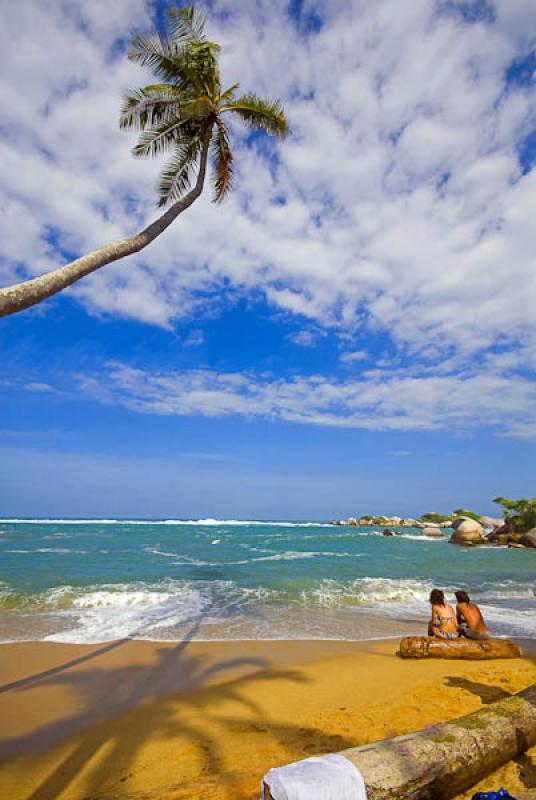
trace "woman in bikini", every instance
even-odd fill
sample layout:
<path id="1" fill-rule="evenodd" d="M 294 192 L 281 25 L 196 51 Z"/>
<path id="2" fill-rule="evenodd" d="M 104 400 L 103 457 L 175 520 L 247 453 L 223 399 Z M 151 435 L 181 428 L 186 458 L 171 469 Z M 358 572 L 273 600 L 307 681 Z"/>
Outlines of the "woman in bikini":
<path id="1" fill-rule="evenodd" d="M 431 620 L 428 626 L 428 635 L 447 640 L 458 638 L 458 626 L 455 612 L 451 606 L 445 603 L 444 592 L 438 589 L 432 589 L 429 600 L 432 607 L 432 615 Z"/>

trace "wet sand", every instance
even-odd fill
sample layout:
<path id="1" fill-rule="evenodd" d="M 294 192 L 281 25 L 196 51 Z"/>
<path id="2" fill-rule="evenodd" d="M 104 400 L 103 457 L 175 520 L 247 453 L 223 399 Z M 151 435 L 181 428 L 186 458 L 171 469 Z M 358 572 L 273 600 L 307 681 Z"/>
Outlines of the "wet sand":
<path id="1" fill-rule="evenodd" d="M 66 645 L 40 642 L 0 645 L 0 797 L 15 800 L 96 800 L 158 798 L 165 800 L 251 800 L 258 797 L 260 779 L 268 768 L 315 754 L 339 750 L 415 730 L 466 713 L 536 682 L 536 662 L 531 658 L 491 662 L 403 661 L 396 656 L 397 640 L 377 642 L 262 641 L 165 643 L 126 641 L 97 646 Z M 505 786 L 513 792 L 536 786 L 536 748 L 476 787 L 483 790 Z"/>

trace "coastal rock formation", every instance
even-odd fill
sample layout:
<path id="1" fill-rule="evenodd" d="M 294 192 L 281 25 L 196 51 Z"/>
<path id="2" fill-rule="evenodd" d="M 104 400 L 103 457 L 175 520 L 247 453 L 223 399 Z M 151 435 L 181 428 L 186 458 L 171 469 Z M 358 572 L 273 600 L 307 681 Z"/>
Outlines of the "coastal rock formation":
<path id="1" fill-rule="evenodd" d="M 488 516 L 483 516 L 479 518 L 482 525 L 488 528 L 497 529 L 503 524 L 503 520 L 501 519 L 492 518 Z"/>
<path id="2" fill-rule="evenodd" d="M 488 542 L 502 546 L 514 544 L 519 544 L 523 535 L 520 531 L 516 531 L 509 525 L 503 525 L 490 533 L 486 538 Z"/>
<path id="3" fill-rule="evenodd" d="M 346 525 L 351 526 L 357 526 L 357 524 L 358 524 L 356 519 L 352 517 L 349 517 L 346 521 Z"/>
<path id="4" fill-rule="evenodd" d="M 520 538 L 520 543 L 526 547 L 532 548 L 536 548 L 536 528 L 533 528 L 524 534 Z"/>
<path id="5" fill-rule="evenodd" d="M 470 519 L 464 519 L 460 521 L 456 520 L 453 524 L 454 532 L 449 541 L 454 544 L 469 546 L 476 544 L 481 544 L 487 541 L 483 536 L 483 528 L 477 521 Z"/>
<path id="6" fill-rule="evenodd" d="M 422 535 L 429 537 L 435 537 L 442 538 L 443 536 L 439 527 L 440 526 L 428 526 L 422 529 Z"/>
<path id="7" fill-rule="evenodd" d="M 452 527 L 455 531 L 463 527 L 463 530 L 467 531 L 472 530 L 478 530 L 482 535 L 483 531 L 483 526 L 477 521 L 471 518 L 467 517 L 458 517 L 450 523 L 450 527 Z"/>
<path id="8" fill-rule="evenodd" d="M 394 532 L 388 529 L 384 529 L 382 532 L 382 535 L 385 536 L 393 536 L 395 535 Z"/>

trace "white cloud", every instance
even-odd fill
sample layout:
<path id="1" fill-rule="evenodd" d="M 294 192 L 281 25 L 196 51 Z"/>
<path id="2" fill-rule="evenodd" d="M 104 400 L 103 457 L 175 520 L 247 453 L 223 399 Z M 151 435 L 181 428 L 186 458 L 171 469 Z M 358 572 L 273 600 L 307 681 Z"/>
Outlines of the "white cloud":
<path id="1" fill-rule="evenodd" d="M 215 0 L 211 7 L 209 32 L 223 43 L 222 67 L 227 84 L 240 79 L 243 87 L 283 98 L 294 134 L 285 143 L 247 147 L 243 130 L 236 128 L 237 190 L 223 207 L 214 207 L 207 194 L 147 251 L 83 281 L 73 291 L 92 313 L 123 314 L 155 325 L 170 326 L 176 318 L 204 313 L 204 296 L 224 284 L 239 291 L 262 290 L 271 304 L 341 332 L 386 331 L 399 351 L 440 359 L 455 354 L 461 364 L 477 352 L 500 345 L 525 367 L 536 367 L 536 227 L 533 222 L 536 199 L 536 171 L 521 175 L 516 146 L 536 125 L 536 92 L 519 86 L 505 92 L 504 72 L 514 58 L 524 55 L 536 39 L 536 19 L 533 0 L 496 0 L 494 22 L 467 23 L 460 14 L 439 14 L 432 0 L 402 4 L 397 0 L 305 2 L 303 13 L 315 12 L 324 22 L 319 32 L 306 33 L 288 20 L 286 1 Z M 116 48 L 116 39 L 151 25 L 148 0 L 85 3 L 22 0 L 12 7 L 0 34 L 4 63 L 0 92 L 3 114 L 0 235 L 4 244 L 0 276 L 5 282 L 49 269 L 68 257 L 134 231 L 154 215 L 156 164 L 131 160 L 129 137 L 116 129 L 121 91 L 147 79 Z"/>
<path id="2" fill-rule="evenodd" d="M 289 335 L 288 339 L 298 346 L 307 347 L 312 347 L 314 344 L 315 338 L 313 333 L 309 330 L 304 329 L 297 332 Z"/>
<path id="3" fill-rule="evenodd" d="M 46 383 L 36 382 L 30 382 L 25 384 L 24 388 L 29 391 L 33 392 L 44 393 L 54 392 L 56 391 L 54 387 Z"/>
<path id="4" fill-rule="evenodd" d="M 532 438 L 535 434 L 536 384 L 522 377 L 509 378 L 481 371 L 432 377 L 408 370 L 390 374 L 377 369 L 352 380 L 336 380 L 322 375 L 298 376 L 286 379 L 272 379 L 249 372 L 222 373 L 206 370 L 189 370 L 165 373 L 140 370 L 119 362 L 110 362 L 99 379 L 84 375 L 78 377 L 82 392 L 106 403 L 117 404 L 141 413 L 164 415 L 221 417 L 236 415 L 269 418 L 304 424 L 377 430 L 446 430 L 458 433 L 479 426 L 487 426 L 498 432 L 521 438 Z"/>
<path id="5" fill-rule="evenodd" d="M 198 329 L 196 329 L 191 331 L 187 338 L 185 339 L 184 343 L 186 346 L 193 347 L 202 345 L 205 341 L 203 331 Z"/>
<path id="6" fill-rule="evenodd" d="M 368 359 L 369 357 L 367 352 L 363 350 L 358 350 L 354 351 L 350 351 L 342 352 L 339 357 L 340 361 L 344 363 L 351 364 L 363 361 Z"/>

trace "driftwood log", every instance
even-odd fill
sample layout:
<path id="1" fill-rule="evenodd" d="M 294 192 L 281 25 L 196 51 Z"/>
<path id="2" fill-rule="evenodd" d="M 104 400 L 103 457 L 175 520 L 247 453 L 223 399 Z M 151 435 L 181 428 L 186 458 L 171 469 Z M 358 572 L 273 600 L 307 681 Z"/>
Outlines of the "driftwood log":
<path id="1" fill-rule="evenodd" d="M 520 657 L 521 653 L 518 646 L 511 639 L 490 639 L 478 641 L 461 637 L 453 640 L 443 640 L 433 637 L 422 637 L 413 636 L 403 638 L 400 643 L 400 657 L 408 659 L 415 659 L 432 658 L 478 660 L 504 658 L 515 658 Z"/>
<path id="2" fill-rule="evenodd" d="M 489 705 L 478 711 L 452 721 L 428 727 L 419 732 L 345 750 L 340 753 L 354 763 L 364 778 L 368 800 L 448 800 L 469 789 L 488 775 L 536 744 L 536 684 L 519 693 Z M 268 787 L 265 793 L 266 800 L 273 800 Z"/>

